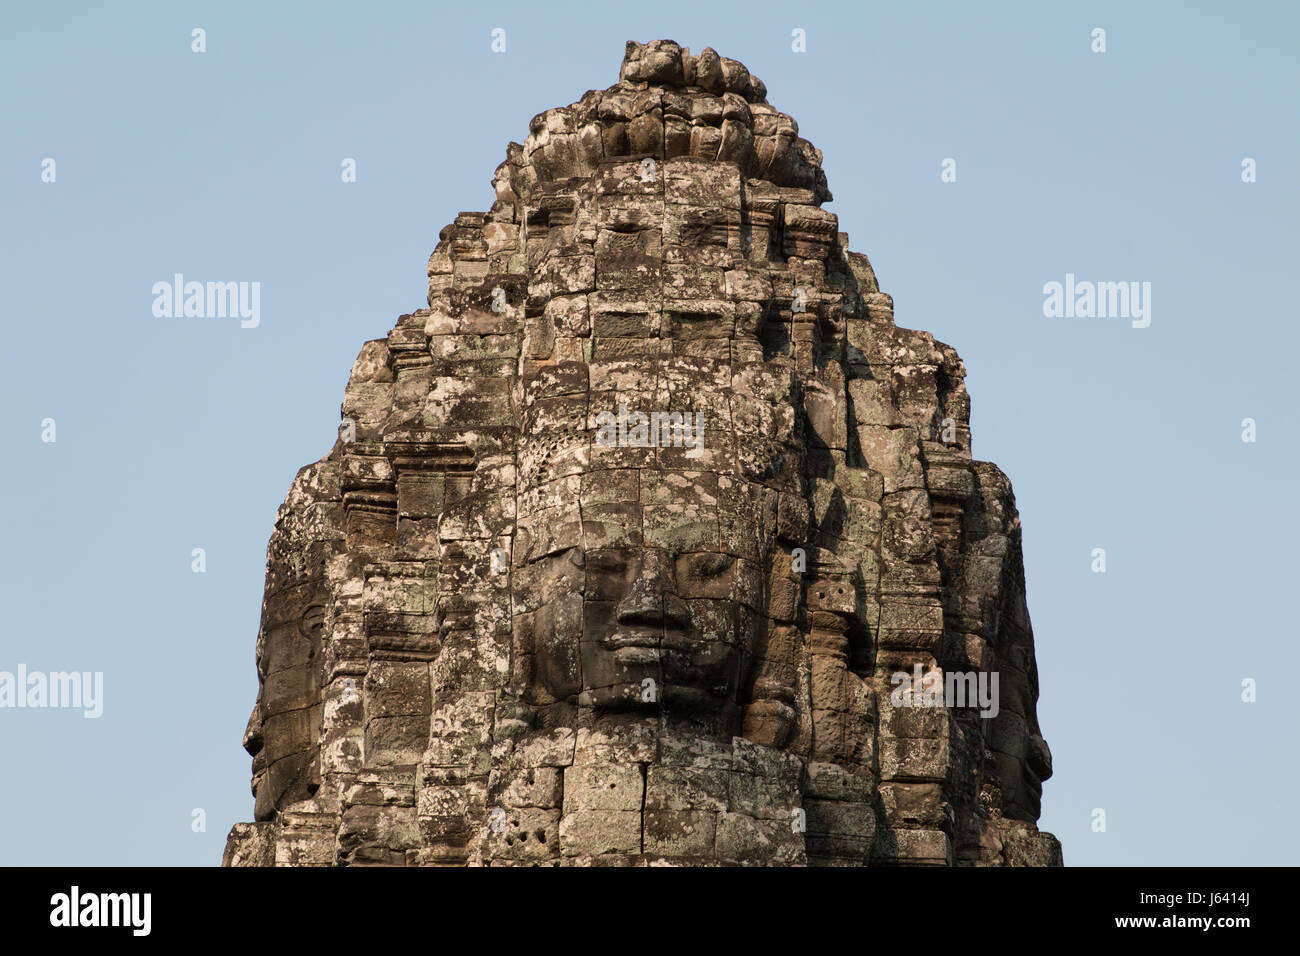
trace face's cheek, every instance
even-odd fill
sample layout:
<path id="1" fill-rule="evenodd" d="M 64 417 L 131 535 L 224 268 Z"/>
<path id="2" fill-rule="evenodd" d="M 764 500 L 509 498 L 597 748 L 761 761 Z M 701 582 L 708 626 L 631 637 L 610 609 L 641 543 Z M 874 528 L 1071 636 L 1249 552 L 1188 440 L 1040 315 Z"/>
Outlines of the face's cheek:
<path id="1" fill-rule="evenodd" d="M 637 564 L 636 555 L 622 551 L 602 550 L 587 554 L 583 608 L 581 651 L 583 674 L 583 690 L 589 692 L 605 692 L 630 678 L 626 667 L 621 666 L 609 642 L 619 627 L 618 616 L 630 590 L 631 576 Z"/>
<path id="2" fill-rule="evenodd" d="M 309 741 L 306 726 L 292 720 L 293 701 L 288 694 L 291 676 L 304 674 L 307 663 L 307 648 L 297 634 L 296 622 L 283 621 L 270 627 L 266 633 L 265 652 L 259 668 L 261 676 L 256 714 L 257 751 L 254 756 L 255 819 L 270 819 L 280 804 L 288 783 L 284 778 L 284 762 L 305 749 Z"/>
<path id="3" fill-rule="evenodd" d="M 608 600 L 588 600 L 583 603 L 583 637 L 581 642 L 582 688 L 585 693 L 598 695 L 601 699 L 614 688 L 627 680 L 626 668 L 621 666 L 614 651 L 607 646 L 605 642 L 615 628 L 616 602 Z"/>
<path id="4" fill-rule="evenodd" d="M 296 654 L 294 645 L 301 645 L 295 623 L 286 621 L 271 627 L 266 635 L 265 652 L 261 667 L 265 672 L 261 682 L 257 711 L 257 729 L 258 745 L 253 764 L 256 820 L 272 819 L 291 781 L 284 778 L 290 763 L 297 766 L 296 756 L 302 753 L 310 739 L 306 726 L 292 718 L 292 700 L 287 697 L 289 676 L 302 673 L 307 661 L 304 647 Z"/>
<path id="5" fill-rule="evenodd" d="M 520 569 L 516 576 L 519 588 L 515 597 L 520 607 L 532 609 L 531 623 L 532 682 L 541 691 L 539 703 L 566 700 L 577 695 L 581 689 L 581 673 L 579 643 L 583 626 L 583 557 L 576 548 L 550 555 Z"/>
<path id="6" fill-rule="evenodd" d="M 260 640 L 258 700 L 245 731 L 245 748 L 252 754 L 256 819 L 267 819 L 286 804 L 309 797 L 318 779 L 319 762 L 317 749 L 320 714 L 319 665 L 324 606 L 314 588 L 305 586 L 280 593 L 267 607 Z"/>
<path id="7" fill-rule="evenodd" d="M 584 630 L 582 594 L 558 594 L 538 608 L 534 616 L 535 666 L 537 679 L 555 700 L 566 700 L 581 692 L 582 674 L 579 652 L 580 637 Z"/>
<path id="8" fill-rule="evenodd" d="M 732 602 L 704 598 L 685 601 L 692 623 L 689 640 L 666 650 L 663 661 L 665 682 L 689 685 L 727 694 L 734 689 L 738 659 L 741 613 L 742 609 Z"/>
<path id="9" fill-rule="evenodd" d="M 638 554 L 624 551 L 602 550 L 589 553 L 585 571 L 585 595 L 589 603 L 605 603 L 616 605 L 626 597 L 630 589 L 631 579 L 639 564 Z M 614 621 L 612 613 L 609 620 Z"/>

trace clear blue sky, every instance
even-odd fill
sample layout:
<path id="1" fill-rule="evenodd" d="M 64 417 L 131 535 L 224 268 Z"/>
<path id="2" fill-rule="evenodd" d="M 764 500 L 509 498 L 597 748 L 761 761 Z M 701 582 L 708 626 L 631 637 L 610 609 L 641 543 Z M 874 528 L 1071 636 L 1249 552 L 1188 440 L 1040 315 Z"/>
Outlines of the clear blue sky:
<path id="1" fill-rule="evenodd" d="M 0 669 L 103 671 L 104 716 L 86 721 L 78 711 L 0 710 L 0 862 L 42 864 L 217 864 L 229 825 L 252 816 L 248 758 L 238 743 L 257 688 L 253 661 L 268 533 L 295 471 L 331 447 L 347 374 L 360 346 L 424 303 L 425 264 L 440 229 L 460 211 L 489 207 L 491 173 L 534 114 L 615 82 L 625 40 L 666 38 L 744 61 L 823 153 L 841 227 L 872 260 L 902 326 L 925 329 L 959 349 L 969 371 L 975 452 L 1012 476 L 1025 529 L 1025 562 L 1042 688 L 1039 715 L 1058 769 L 1045 788 L 1043 820 L 1074 865 L 1296 863 L 1297 717 L 1286 674 L 1300 674 L 1292 598 L 1297 577 L 1296 270 L 1300 136 L 1296 110 L 1298 7 L 1287 3 L 657 4 L 171 4 L 7 3 L 0 18 L 0 276 L 5 288 Z M 261 326 L 242 330 L 236 320 L 154 318 L 150 286 L 178 272 L 194 279 L 261 282 Z M 1153 322 L 1044 318 L 1042 286 L 1065 278 L 1150 281 Z M 357 159 L 357 183 L 339 181 L 343 158 Z M 1107 30 L 1107 53 L 1090 52 L 1092 28 Z M 490 52 L 492 28 L 506 29 L 507 53 Z M 957 159 L 958 182 L 940 183 L 944 158 Z M 1257 160 L 1258 182 L 1241 182 L 1242 158 Z M 191 53 L 192 28 L 206 29 L 207 53 Z M 1258 702 L 1240 701 L 1242 679 L 1258 681 Z M 1107 573 L 1090 571 L 1094 547 L 1107 549 Z M 1240 441 L 1244 417 L 1257 420 L 1258 442 Z M 206 549 L 207 573 L 190 572 L 194 547 Z M 56 419 L 57 443 L 41 442 L 42 419 Z M 792 29 L 806 30 L 807 53 L 791 52 Z M 191 832 L 192 809 L 206 810 L 206 833 Z M 1106 810 L 1107 832 L 1091 832 L 1093 808 Z M 56 160 L 56 182 L 40 181 L 45 157 Z"/>

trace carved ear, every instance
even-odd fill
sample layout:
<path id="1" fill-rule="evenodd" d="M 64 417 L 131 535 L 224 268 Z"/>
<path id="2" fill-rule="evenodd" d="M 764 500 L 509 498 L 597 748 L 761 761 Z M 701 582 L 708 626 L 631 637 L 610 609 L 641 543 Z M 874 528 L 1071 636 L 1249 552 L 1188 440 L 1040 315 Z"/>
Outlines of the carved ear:
<path id="1" fill-rule="evenodd" d="M 756 743 L 783 750 L 794 737 L 799 724 L 798 703 L 798 662 L 804 658 L 803 637 L 794 626 L 769 624 L 764 635 L 759 636 L 753 661 L 748 663 L 747 687 L 742 687 L 743 699 L 748 701 L 744 708 L 742 722 L 742 736 Z"/>
<path id="2" fill-rule="evenodd" d="M 324 624 L 325 610 L 324 604 L 311 604 L 305 610 L 299 620 L 298 629 L 301 635 L 310 640 L 319 640 Z"/>
<path id="3" fill-rule="evenodd" d="M 792 738 L 798 725 L 798 716 L 794 708 L 777 700 L 756 700 L 744 709 L 742 729 L 742 736 L 754 743 L 783 750 Z"/>
<path id="4" fill-rule="evenodd" d="M 514 695 L 503 695 L 497 703 L 493 727 L 493 740 L 497 741 L 518 736 L 530 730 L 537 722 L 537 712 L 520 698 Z"/>

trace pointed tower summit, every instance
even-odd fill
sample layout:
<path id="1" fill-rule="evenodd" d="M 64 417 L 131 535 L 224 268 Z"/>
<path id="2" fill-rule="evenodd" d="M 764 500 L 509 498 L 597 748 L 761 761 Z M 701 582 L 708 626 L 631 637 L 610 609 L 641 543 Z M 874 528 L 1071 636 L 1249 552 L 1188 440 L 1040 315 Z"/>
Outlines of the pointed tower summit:
<path id="1" fill-rule="evenodd" d="M 298 473 L 271 535 L 257 662 L 261 689 L 243 741 L 253 757 L 254 822 L 233 827 L 226 865 L 739 864 L 786 865 L 1060 865 L 1060 843 L 1035 827 L 1052 760 L 1035 715 L 1038 685 L 1014 495 L 997 466 L 972 459 L 963 363 L 952 348 L 894 324 L 892 301 L 823 203 L 831 198 L 818 152 L 741 62 L 662 41 L 628 44 L 617 84 L 536 116 L 495 173 L 491 211 L 462 213 L 442 231 L 428 266 L 428 304 L 361 349 L 344 394 L 340 435 L 328 455 Z"/>

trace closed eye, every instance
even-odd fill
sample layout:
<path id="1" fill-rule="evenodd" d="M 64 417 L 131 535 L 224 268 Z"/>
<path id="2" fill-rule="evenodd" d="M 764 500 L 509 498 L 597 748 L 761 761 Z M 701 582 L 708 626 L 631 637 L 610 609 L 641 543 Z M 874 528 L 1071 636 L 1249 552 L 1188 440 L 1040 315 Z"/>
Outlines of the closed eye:
<path id="1" fill-rule="evenodd" d="M 688 566 L 688 574 L 698 579 L 707 579 L 719 576 L 733 565 L 735 560 L 734 556 L 725 554 L 711 553 L 698 555 L 691 560 Z"/>
<path id="2" fill-rule="evenodd" d="M 624 571 L 627 566 L 627 561 L 623 556 L 612 552 L 589 552 L 586 556 L 588 569 L 602 572 L 615 573 Z"/>

